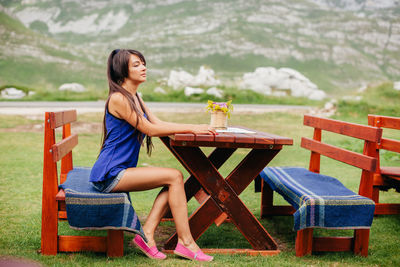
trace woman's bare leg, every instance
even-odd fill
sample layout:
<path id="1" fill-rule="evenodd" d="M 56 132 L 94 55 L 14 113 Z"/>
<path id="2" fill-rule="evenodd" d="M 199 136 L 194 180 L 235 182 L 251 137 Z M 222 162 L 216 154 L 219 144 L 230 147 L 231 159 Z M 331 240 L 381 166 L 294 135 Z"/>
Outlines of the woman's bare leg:
<path id="1" fill-rule="evenodd" d="M 149 239 L 149 246 L 155 245 L 154 238 L 154 232 L 169 205 L 174 219 L 178 236 L 178 242 L 182 244 L 186 247 L 195 252 L 199 249 L 191 234 L 188 222 L 186 195 L 185 195 L 183 179 L 181 172 L 175 169 L 166 168 L 145 167 L 147 168 L 133 168 L 127 169 L 123 176 L 117 185 L 113 190 L 113 192 L 125 191 L 141 191 L 164 186 L 168 186 L 168 190 L 163 190 L 157 197 L 150 212 L 143 229 L 146 235 Z"/>

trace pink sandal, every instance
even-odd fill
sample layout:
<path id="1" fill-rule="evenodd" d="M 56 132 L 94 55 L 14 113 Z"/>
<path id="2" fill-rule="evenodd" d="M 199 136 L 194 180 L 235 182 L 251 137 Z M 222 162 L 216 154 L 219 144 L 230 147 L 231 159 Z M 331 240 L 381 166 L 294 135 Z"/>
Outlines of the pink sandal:
<path id="1" fill-rule="evenodd" d="M 199 249 L 196 253 L 193 252 L 181 244 L 179 243 L 177 243 L 177 245 L 174 251 L 174 254 L 191 260 L 200 261 L 205 261 L 209 262 L 213 260 L 213 257 L 205 254 Z"/>
<path id="2" fill-rule="evenodd" d="M 148 257 L 154 259 L 162 260 L 166 259 L 166 255 L 159 251 L 156 246 L 154 246 L 150 248 L 140 235 L 136 235 L 134 239 L 133 240 L 133 244 L 139 249 Z"/>

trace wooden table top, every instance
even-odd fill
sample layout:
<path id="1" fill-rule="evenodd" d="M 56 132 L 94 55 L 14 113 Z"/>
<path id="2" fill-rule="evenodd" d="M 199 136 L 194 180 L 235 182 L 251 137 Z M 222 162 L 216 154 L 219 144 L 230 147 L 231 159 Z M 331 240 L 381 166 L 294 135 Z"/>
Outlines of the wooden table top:
<path id="1" fill-rule="evenodd" d="M 169 136 L 171 145 L 180 146 L 199 146 L 222 147 L 232 147 L 265 148 L 272 146 L 281 145 L 293 145 L 293 139 L 272 134 L 255 130 L 242 127 L 234 127 L 239 128 L 254 132 L 252 133 L 244 133 L 222 132 L 217 133 L 216 135 L 212 134 L 194 134 L 190 133 L 182 134 L 176 134 Z"/>

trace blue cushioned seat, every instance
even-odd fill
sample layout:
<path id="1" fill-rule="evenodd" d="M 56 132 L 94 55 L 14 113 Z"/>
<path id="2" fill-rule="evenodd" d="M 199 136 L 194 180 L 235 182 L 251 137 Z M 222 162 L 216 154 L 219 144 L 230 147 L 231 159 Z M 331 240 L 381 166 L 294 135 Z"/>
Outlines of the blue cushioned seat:
<path id="1" fill-rule="evenodd" d="M 79 167 L 70 171 L 65 182 L 58 187 L 64 189 L 66 197 L 65 198 L 68 222 L 72 228 L 79 229 L 105 229 L 124 230 L 140 234 L 146 241 L 140 222 L 136 213 L 132 206 L 130 198 L 128 193 L 104 193 L 97 191 L 89 181 L 89 177 L 91 168 Z"/>
<path id="2" fill-rule="evenodd" d="M 260 174 L 261 178 L 275 191 L 282 195 L 296 210 L 294 214 L 294 230 L 300 230 L 306 228 L 356 229 L 367 229 L 371 227 L 375 207 L 375 203 L 371 199 L 358 195 L 347 188 L 338 180 L 332 177 L 315 173 L 303 168 L 295 167 L 266 167 Z"/>

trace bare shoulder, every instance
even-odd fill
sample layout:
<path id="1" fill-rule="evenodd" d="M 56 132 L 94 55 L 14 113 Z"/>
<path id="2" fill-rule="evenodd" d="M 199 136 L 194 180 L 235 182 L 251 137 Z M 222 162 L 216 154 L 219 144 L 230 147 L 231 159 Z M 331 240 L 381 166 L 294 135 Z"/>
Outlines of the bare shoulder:
<path id="1" fill-rule="evenodd" d="M 116 92 L 111 95 L 110 98 L 108 105 L 108 109 L 113 115 L 117 115 L 118 118 L 124 117 L 125 113 L 126 113 L 129 106 L 128 100 L 127 100 L 125 96 L 124 96 L 120 93 Z"/>

